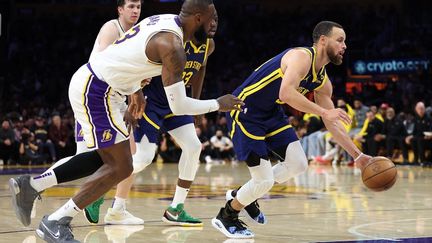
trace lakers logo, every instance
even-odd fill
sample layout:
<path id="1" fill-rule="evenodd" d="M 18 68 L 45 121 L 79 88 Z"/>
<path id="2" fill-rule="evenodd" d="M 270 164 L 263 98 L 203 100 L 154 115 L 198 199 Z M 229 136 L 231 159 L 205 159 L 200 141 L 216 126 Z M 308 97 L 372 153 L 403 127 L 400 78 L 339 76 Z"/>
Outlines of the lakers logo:
<path id="1" fill-rule="evenodd" d="M 82 129 L 81 128 L 78 132 L 77 137 L 84 137 L 84 134 Z"/>
<path id="2" fill-rule="evenodd" d="M 107 142 L 112 140 L 113 136 L 111 132 L 111 129 L 107 129 L 109 130 L 105 130 L 103 133 L 101 142 Z"/>

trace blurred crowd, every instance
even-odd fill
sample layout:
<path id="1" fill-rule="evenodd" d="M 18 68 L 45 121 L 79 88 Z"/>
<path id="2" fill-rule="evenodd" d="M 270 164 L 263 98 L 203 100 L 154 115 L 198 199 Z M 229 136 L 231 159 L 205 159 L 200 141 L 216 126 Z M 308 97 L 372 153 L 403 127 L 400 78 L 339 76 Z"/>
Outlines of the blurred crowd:
<path id="1" fill-rule="evenodd" d="M 232 91 L 260 64 L 285 49 L 294 46 L 310 46 L 312 27 L 322 19 L 333 20 L 342 24 L 346 30 L 348 49 L 344 64 L 337 67 L 329 65 L 327 72 L 334 85 L 335 102 L 337 106 L 347 110 L 353 118 L 354 124 L 346 129 L 358 146 L 371 155 L 383 155 L 392 158 L 402 157 L 401 161 L 426 164 L 430 159 L 431 139 L 432 69 L 399 75 L 395 78 L 377 77 L 377 81 L 385 84 L 385 89 L 377 89 L 373 82 L 364 83 L 362 90 L 355 90 L 349 95 L 345 88 L 350 58 L 385 58 L 406 57 L 431 58 L 428 46 L 432 41 L 432 15 L 420 10 L 426 6 L 401 0 L 399 5 L 363 5 L 359 7 L 348 3 L 328 5 L 323 4 L 318 9 L 304 6 L 282 12 L 277 8 L 265 7 L 259 3 L 233 4 L 229 1 L 216 1 L 219 18 L 219 25 L 215 40 L 217 48 L 208 61 L 206 78 L 202 98 L 212 98 Z M 75 152 L 73 114 L 68 103 L 67 90 L 70 78 L 77 68 L 87 61 L 100 26 L 109 19 L 117 17 L 114 6 L 103 11 L 94 6 L 86 6 L 85 1 L 49 1 L 56 4 L 81 2 L 74 10 L 48 14 L 33 7 L 15 7 L 7 31 L 4 72 L 0 74 L 4 81 L 0 83 L 0 117 L 2 124 L 0 131 L 0 159 L 5 164 L 38 164 L 55 161 Z M 287 109 L 290 122 L 295 126 L 309 159 L 323 162 L 348 163 L 352 160 L 332 141 L 331 136 L 324 129 L 320 118 L 309 114 L 303 114 Z M 211 114 L 199 118 L 197 132 L 203 144 L 202 161 L 236 160 L 228 134 L 226 120 L 222 114 Z M 177 162 L 181 150 L 167 133 L 160 136 L 159 157 L 166 162 Z M 161 13 L 160 9 L 148 9 L 144 1 L 141 17 Z M 97 1 L 104 7 L 112 1 Z M 85 14 L 76 14 L 80 7 Z"/>

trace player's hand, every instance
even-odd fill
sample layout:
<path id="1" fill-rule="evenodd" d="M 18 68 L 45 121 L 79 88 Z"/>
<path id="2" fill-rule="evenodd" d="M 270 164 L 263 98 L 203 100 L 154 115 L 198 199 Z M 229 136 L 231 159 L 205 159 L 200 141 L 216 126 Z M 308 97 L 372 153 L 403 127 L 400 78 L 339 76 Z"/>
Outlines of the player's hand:
<path id="1" fill-rule="evenodd" d="M 242 106 L 244 106 L 245 105 L 243 101 L 237 97 L 230 94 L 228 94 L 218 98 L 217 101 L 219 104 L 219 111 L 224 112 L 235 110 L 242 111 Z"/>
<path id="2" fill-rule="evenodd" d="M 149 79 L 145 79 L 141 81 L 141 88 L 144 88 L 144 86 L 149 85 L 152 79 L 153 78 L 147 78 Z"/>
<path id="3" fill-rule="evenodd" d="M 141 90 L 139 90 L 133 94 L 129 96 L 129 102 L 128 111 L 132 116 L 132 117 L 136 119 L 140 119 L 142 116 L 143 115 L 146 103 L 146 101 L 143 94 Z"/>
<path id="4" fill-rule="evenodd" d="M 127 129 L 129 133 L 138 126 L 138 120 L 133 117 L 129 111 L 125 111 L 123 119 L 124 120 L 127 127 Z"/>
<path id="5" fill-rule="evenodd" d="M 363 171 L 363 169 L 368 163 L 369 165 L 369 163 L 372 158 L 371 156 L 367 155 L 362 153 L 359 157 L 354 160 L 355 164 L 358 168 L 360 168 L 361 171 Z"/>
<path id="6" fill-rule="evenodd" d="M 326 110 L 322 115 L 323 118 L 332 122 L 336 122 L 336 121 L 340 120 L 344 123 L 350 125 L 352 121 L 348 114 L 343 110 L 339 108 L 334 109 Z"/>

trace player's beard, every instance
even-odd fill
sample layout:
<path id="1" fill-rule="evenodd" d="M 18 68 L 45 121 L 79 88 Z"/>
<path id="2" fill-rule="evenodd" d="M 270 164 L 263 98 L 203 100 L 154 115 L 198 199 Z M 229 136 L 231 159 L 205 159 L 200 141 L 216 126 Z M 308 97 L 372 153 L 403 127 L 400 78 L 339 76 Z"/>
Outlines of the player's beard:
<path id="1" fill-rule="evenodd" d="M 205 30 L 203 25 L 201 25 L 198 30 L 194 33 L 195 40 L 199 42 L 200 43 L 205 43 L 207 39 L 207 34 Z"/>
<path id="2" fill-rule="evenodd" d="M 330 62 L 336 65 L 341 65 L 342 63 L 342 58 L 339 57 L 338 53 L 336 54 L 334 54 L 334 52 L 331 48 L 327 48 L 327 54 L 330 60 Z"/>

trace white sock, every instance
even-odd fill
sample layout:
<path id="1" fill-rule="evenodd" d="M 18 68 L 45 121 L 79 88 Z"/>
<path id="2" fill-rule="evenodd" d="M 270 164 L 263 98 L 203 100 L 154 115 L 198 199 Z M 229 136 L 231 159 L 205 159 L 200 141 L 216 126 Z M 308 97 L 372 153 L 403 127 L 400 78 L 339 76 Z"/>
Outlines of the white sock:
<path id="1" fill-rule="evenodd" d="M 126 199 L 122 198 L 116 196 L 113 202 L 112 207 L 114 210 L 118 211 L 122 211 L 126 210 Z"/>
<path id="2" fill-rule="evenodd" d="M 30 180 L 30 184 L 36 191 L 40 192 L 46 189 L 58 184 L 57 181 L 57 179 L 53 170 L 54 169 L 49 169 L 40 175 L 35 177 L 32 177 Z"/>
<path id="3" fill-rule="evenodd" d="M 73 201 L 71 198 L 69 201 L 56 211 L 48 217 L 48 220 L 58 220 L 66 216 L 73 217 L 77 214 L 83 210 L 79 209 Z"/>
<path id="4" fill-rule="evenodd" d="M 189 188 L 185 188 L 179 187 L 177 184 L 175 194 L 173 200 L 171 204 L 171 207 L 175 208 L 179 204 L 184 204 L 185 201 L 188 193 L 189 192 Z"/>

